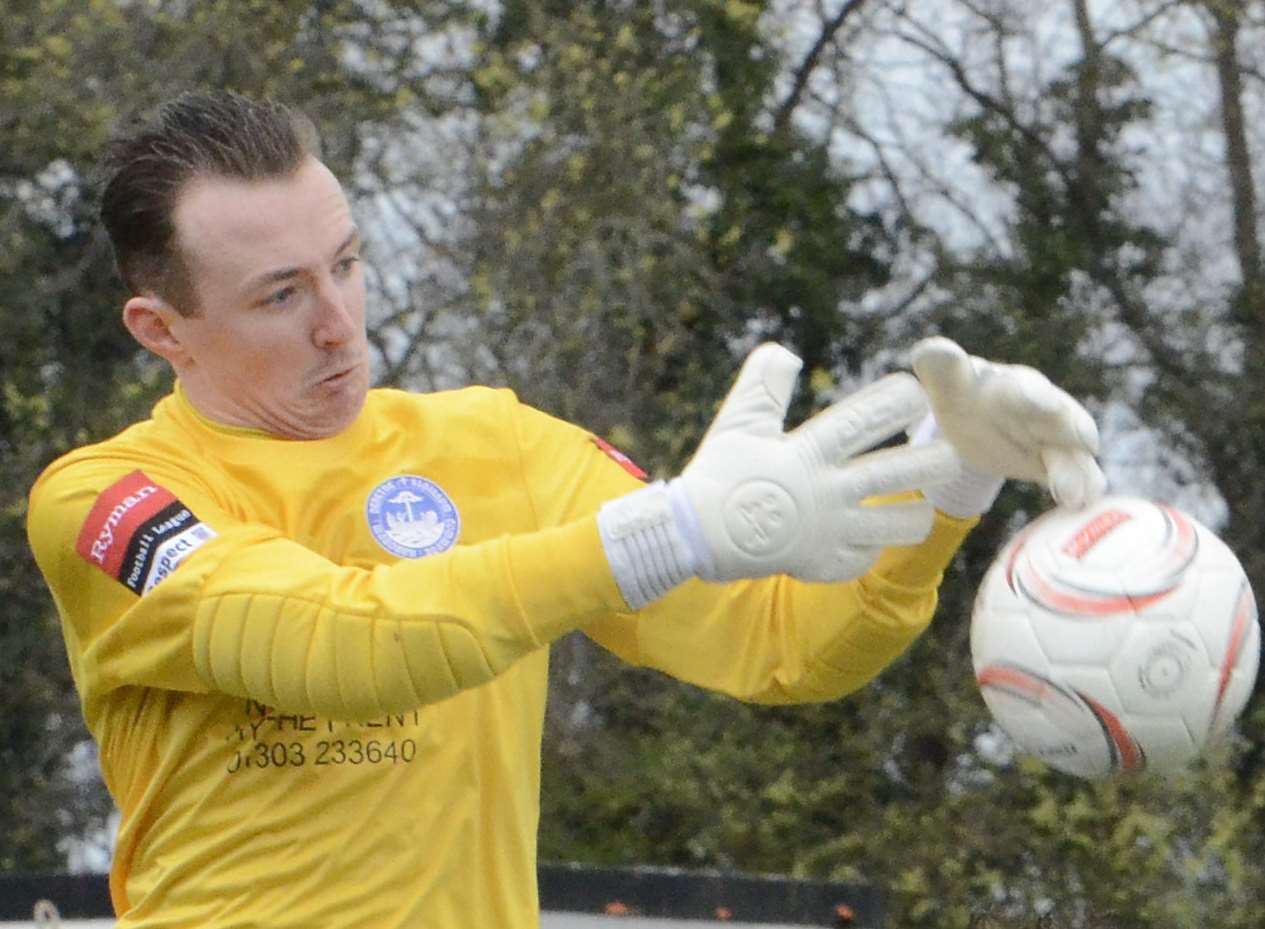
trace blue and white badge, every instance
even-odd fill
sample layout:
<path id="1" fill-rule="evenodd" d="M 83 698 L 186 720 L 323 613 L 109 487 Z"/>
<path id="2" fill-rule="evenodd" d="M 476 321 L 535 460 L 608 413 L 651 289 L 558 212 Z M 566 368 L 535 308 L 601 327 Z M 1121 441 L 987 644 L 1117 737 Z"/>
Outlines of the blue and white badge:
<path id="1" fill-rule="evenodd" d="M 374 488 L 367 500 L 366 513 L 372 535 L 385 550 L 398 556 L 413 559 L 445 551 L 455 544 L 460 530 L 460 517 L 452 500 L 440 487 L 428 479 L 413 475 L 400 475 L 385 480 Z"/>

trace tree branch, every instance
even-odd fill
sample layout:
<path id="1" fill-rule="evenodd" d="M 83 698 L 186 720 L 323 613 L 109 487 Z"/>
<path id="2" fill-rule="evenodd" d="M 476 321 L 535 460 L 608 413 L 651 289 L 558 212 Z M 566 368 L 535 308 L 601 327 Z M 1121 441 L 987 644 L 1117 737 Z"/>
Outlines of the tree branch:
<path id="1" fill-rule="evenodd" d="M 801 101 L 813 72 L 814 72 L 826 47 L 830 44 L 849 18 L 868 2 L 868 0 L 847 0 L 835 15 L 823 23 L 821 31 L 809 52 L 794 73 L 791 90 L 787 97 L 777 108 L 774 118 L 774 130 L 778 135 L 786 130 L 794 111 Z"/>

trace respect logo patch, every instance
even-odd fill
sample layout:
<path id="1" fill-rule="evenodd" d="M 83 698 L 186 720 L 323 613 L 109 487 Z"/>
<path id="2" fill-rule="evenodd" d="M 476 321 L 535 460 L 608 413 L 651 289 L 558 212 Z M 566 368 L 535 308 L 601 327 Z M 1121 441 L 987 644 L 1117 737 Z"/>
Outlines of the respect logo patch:
<path id="1" fill-rule="evenodd" d="M 135 470 L 101 492 L 81 529 L 75 548 L 83 558 L 139 595 L 146 593 L 170 574 L 191 553 L 217 535 L 168 490 L 152 480 L 140 470 Z"/>

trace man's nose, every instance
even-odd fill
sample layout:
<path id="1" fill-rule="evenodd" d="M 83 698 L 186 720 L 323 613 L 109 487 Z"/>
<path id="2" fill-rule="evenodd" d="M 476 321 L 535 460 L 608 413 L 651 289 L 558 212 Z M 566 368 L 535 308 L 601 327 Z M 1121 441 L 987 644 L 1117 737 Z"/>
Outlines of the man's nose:
<path id="1" fill-rule="evenodd" d="M 317 315 L 313 332 L 313 340 L 318 348 L 326 349 L 338 347 L 352 340 L 355 335 L 358 322 L 354 310 L 346 296 L 334 282 L 323 282 L 318 290 L 317 297 Z"/>

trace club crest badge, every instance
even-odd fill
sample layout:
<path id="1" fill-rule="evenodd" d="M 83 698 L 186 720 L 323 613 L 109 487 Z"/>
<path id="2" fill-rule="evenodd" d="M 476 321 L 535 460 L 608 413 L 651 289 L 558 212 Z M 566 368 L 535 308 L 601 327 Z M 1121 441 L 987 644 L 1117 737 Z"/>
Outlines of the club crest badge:
<path id="1" fill-rule="evenodd" d="M 400 475 L 388 479 L 377 485 L 367 498 L 366 513 L 372 535 L 383 549 L 398 556 L 413 559 L 445 551 L 455 545 L 460 529 L 460 516 L 451 498 L 435 483 L 425 478 L 413 475 Z"/>

